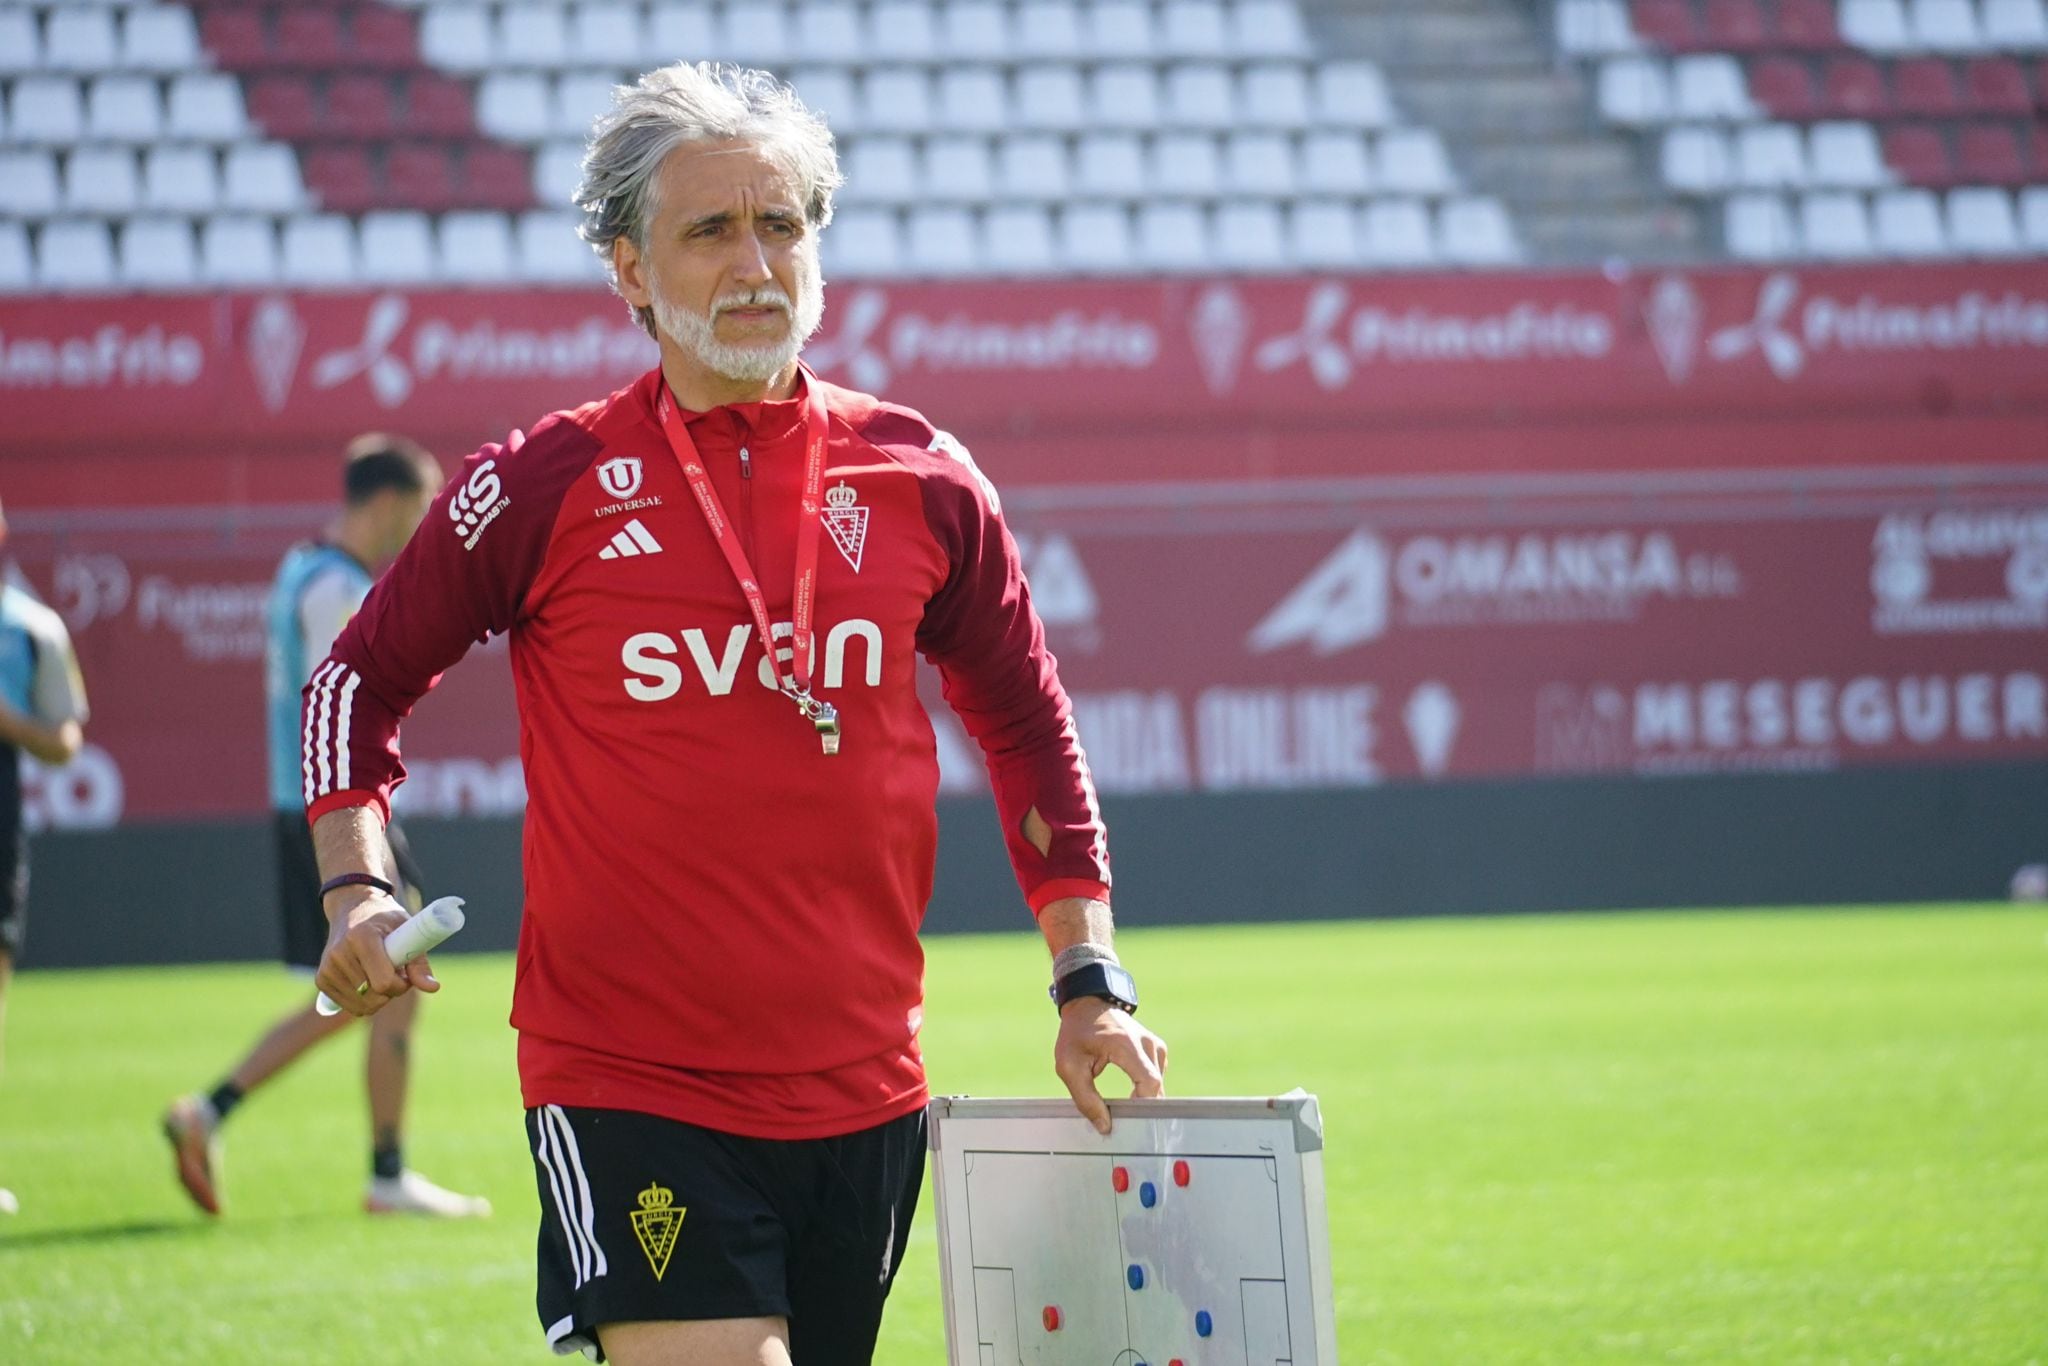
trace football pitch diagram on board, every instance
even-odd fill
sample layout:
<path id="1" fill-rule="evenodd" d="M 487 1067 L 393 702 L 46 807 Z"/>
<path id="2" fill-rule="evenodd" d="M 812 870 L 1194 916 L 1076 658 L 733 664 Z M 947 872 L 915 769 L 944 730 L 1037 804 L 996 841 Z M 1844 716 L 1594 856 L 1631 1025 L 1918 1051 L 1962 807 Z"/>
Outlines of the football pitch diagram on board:
<path id="1" fill-rule="evenodd" d="M 1298 1091 L 1280 1098 L 1112 1101 L 1114 1133 L 1102 1138 L 1063 1100 L 934 1099 L 929 1116 L 950 1366 L 1336 1366 L 1318 1102 Z"/>

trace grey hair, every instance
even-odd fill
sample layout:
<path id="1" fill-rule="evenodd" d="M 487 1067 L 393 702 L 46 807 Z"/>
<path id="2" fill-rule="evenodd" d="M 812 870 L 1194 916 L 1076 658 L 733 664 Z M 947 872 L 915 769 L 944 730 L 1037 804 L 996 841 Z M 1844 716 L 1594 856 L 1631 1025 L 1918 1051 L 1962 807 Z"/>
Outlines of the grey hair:
<path id="1" fill-rule="evenodd" d="M 756 144 L 795 179 L 809 227 L 820 231 L 831 222 L 834 192 L 843 184 L 833 135 L 822 119 L 803 104 L 794 90 L 767 71 L 708 61 L 675 63 L 644 74 L 633 84 L 613 88 L 613 109 L 596 121 L 582 161 L 581 180 L 572 200 L 581 214 L 579 234 L 599 256 L 615 290 L 618 286 L 612 244 L 625 237 L 644 253 L 657 198 L 655 176 L 670 153 L 685 142 L 738 140 Z M 652 336 L 656 330 L 652 309 L 633 306 L 633 317 Z"/>

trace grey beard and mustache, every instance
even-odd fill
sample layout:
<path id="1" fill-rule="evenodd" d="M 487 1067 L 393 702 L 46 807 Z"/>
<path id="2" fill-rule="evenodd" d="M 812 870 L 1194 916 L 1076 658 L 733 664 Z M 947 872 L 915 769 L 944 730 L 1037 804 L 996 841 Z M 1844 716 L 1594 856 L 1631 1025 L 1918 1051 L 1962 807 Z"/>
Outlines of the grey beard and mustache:
<path id="1" fill-rule="evenodd" d="M 795 360 L 805 343 L 821 324 L 824 307 L 822 279 L 814 269 L 799 274 L 795 301 L 775 283 L 718 297 L 705 314 L 672 303 L 656 288 L 650 290 L 650 305 L 659 331 L 713 372 L 728 379 L 747 382 L 765 382 L 776 378 Z M 765 306 L 778 307 L 791 321 L 782 339 L 772 345 L 736 345 L 720 341 L 713 332 L 716 315 L 727 309 Z"/>

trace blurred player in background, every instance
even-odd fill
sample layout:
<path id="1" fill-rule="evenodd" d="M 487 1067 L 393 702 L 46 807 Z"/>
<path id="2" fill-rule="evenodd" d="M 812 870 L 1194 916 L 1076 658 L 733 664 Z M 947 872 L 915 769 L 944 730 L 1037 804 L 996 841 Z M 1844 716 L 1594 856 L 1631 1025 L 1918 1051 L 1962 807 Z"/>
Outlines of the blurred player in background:
<path id="1" fill-rule="evenodd" d="M 66 764 L 80 752 L 87 709 L 82 679 L 63 619 L 8 576 L 0 581 L 0 1046 L 4 1046 L 6 996 L 15 959 L 20 953 L 25 933 L 29 868 L 20 767 L 23 752 L 52 767 Z M 0 1213 L 14 1214 L 18 1206 L 13 1192 L 0 1187 Z M 0 545 L 6 536 L 5 516 L 0 516 Z"/>
<path id="2" fill-rule="evenodd" d="M 1136 992 L 1112 949 L 1107 843 L 1088 768 L 995 491 L 960 444 L 911 410 L 822 382 L 797 361 L 824 308 L 818 246 L 840 178 L 831 132 L 768 73 L 705 65 L 666 67 L 619 91 L 584 157 L 583 233 L 660 349 L 661 365 L 628 388 L 476 454 L 340 638 L 307 704 L 314 832 L 334 927 L 317 982 L 348 1011 L 374 1013 L 436 986 L 422 960 L 394 969 L 382 946 L 405 912 L 391 897 L 382 823 L 395 782 L 399 718 L 477 639 L 509 633 L 529 796 L 524 832 L 525 903 L 512 1011 L 542 1218 L 538 1306 L 549 1343 L 635 1366 L 851 1366 L 868 1361 L 909 1233 L 925 1155 L 921 922 L 934 882 L 938 769 L 933 731 L 915 689 L 918 652 L 939 666 L 948 700 L 984 750 L 1017 881 L 1053 954 L 1055 1067 L 1082 1113 L 1106 1133 L 1110 1116 L 1094 1079 L 1114 1065 L 1146 1096 L 1161 1094 L 1166 1047 L 1132 1017 Z"/>
<path id="3" fill-rule="evenodd" d="M 307 779 L 301 770 L 300 690 L 365 597 L 375 578 L 409 541 L 443 482 L 442 471 L 427 450 L 404 438 L 373 432 L 350 443 L 343 468 L 344 509 L 323 540 L 295 545 L 282 560 L 270 597 L 266 679 L 270 772 L 285 962 L 308 973 L 317 968 L 328 930 L 319 895 L 320 878 L 304 813 Z M 220 1213 L 219 1128 L 248 1095 L 351 1021 L 349 1015 L 322 1017 L 308 1002 L 280 1019 L 212 1092 L 181 1097 L 168 1108 L 162 1127 L 174 1150 L 179 1179 L 192 1199 L 209 1214 Z M 409 1041 L 418 1006 L 411 996 L 396 1011 L 382 1012 L 371 1023 L 365 1072 L 372 1127 L 372 1170 L 364 1205 L 372 1213 L 407 1212 L 443 1216 L 487 1215 L 489 1202 L 443 1189 L 403 1165 L 402 1134 L 409 1075 Z M 420 905 L 420 878 L 403 835 L 394 823 L 386 832 L 391 860 L 401 875 L 400 893 L 415 910 Z"/>

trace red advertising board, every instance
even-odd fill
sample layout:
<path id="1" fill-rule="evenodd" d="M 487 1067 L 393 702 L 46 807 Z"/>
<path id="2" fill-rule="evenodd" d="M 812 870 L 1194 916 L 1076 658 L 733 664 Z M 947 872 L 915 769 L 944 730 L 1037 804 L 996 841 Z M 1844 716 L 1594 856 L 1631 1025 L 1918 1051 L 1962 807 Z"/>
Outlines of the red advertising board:
<path id="1" fill-rule="evenodd" d="M 1008 510 L 1104 792 L 1216 791 L 1544 774 L 1777 769 L 2048 758 L 2048 473 L 2016 470 L 1963 489 L 1957 470 L 1815 479 L 1731 473 L 1709 479 L 1358 481 L 1294 487 L 1192 484 L 1013 492 Z M 68 535 L 25 534 L 17 547 L 29 578 L 71 621 L 93 698 L 92 755 L 59 782 L 37 780 L 38 819 L 84 824 L 255 813 L 263 808 L 262 597 L 273 563 L 294 527 L 205 524 L 144 534 L 78 523 Z M 519 806 L 516 727 L 502 645 L 474 652 L 421 707 L 404 736 L 417 778 L 406 796 L 416 812 L 506 812 Z M 949 788 L 972 790 L 978 764 L 941 705 L 938 723 Z"/>

